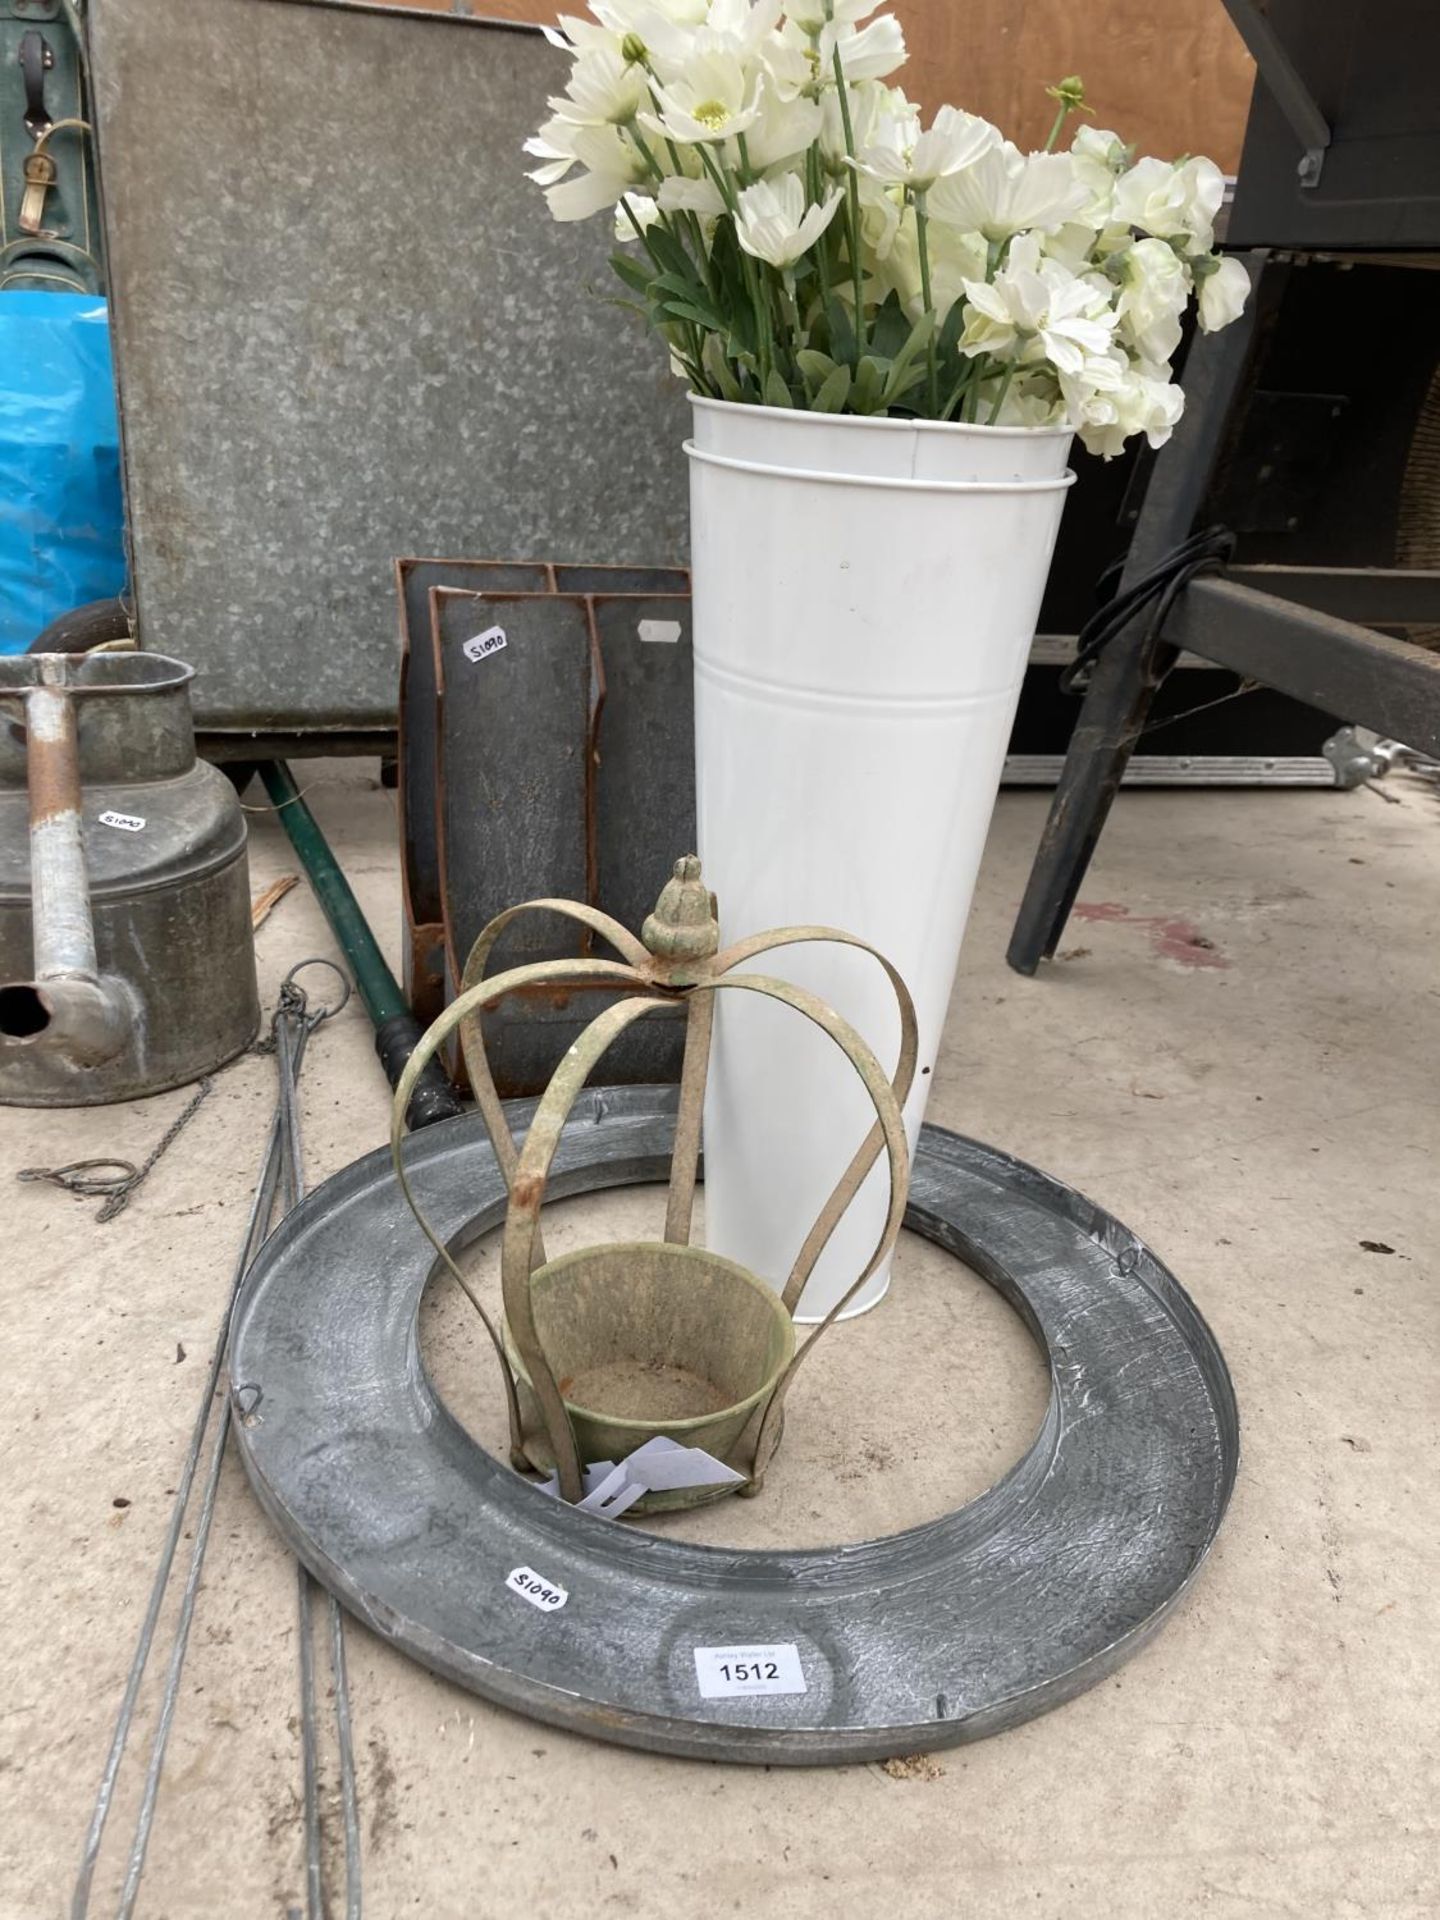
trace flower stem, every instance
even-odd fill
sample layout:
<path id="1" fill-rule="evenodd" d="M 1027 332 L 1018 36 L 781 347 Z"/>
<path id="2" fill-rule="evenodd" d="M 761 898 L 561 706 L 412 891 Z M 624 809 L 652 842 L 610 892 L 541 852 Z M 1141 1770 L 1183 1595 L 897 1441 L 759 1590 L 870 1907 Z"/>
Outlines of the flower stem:
<path id="1" fill-rule="evenodd" d="M 1062 101 L 1052 125 L 1043 149 L 1047 153 L 1053 151 L 1056 143 L 1073 109 L 1066 103 Z"/>
<path id="2" fill-rule="evenodd" d="M 829 253 L 832 237 L 832 228 L 828 226 L 813 250 L 821 289 L 821 311 L 828 317 L 831 295 L 830 264 Z M 807 204 L 820 205 L 823 198 L 819 149 L 813 145 L 807 151 L 805 157 Z"/>
<path id="3" fill-rule="evenodd" d="M 989 415 L 987 424 L 993 425 L 997 422 L 1016 370 L 1017 363 L 1012 360 L 1007 367 Z"/>
<path id="4" fill-rule="evenodd" d="M 847 157 L 850 163 L 848 171 L 849 248 L 852 274 L 854 305 L 855 364 L 857 368 L 864 346 L 863 289 L 863 267 L 861 253 L 861 222 L 859 177 L 856 165 L 857 157 L 848 94 L 838 43 L 833 50 L 832 63 L 836 81 Z"/>
<path id="5" fill-rule="evenodd" d="M 633 119 L 626 124 L 625 130 L 634 143 L 649 170 L 652 179 L 658 182 L 663 180 L 665 176 L 639 129 L 637 122 Z"/>
<path id="6" fill-rule="evenodd" d="M 977 374 L 982 360 L 981 356 L 965 358 L 964 368 L 938 417 L 948 421 L 953 415 L 958 404 L 969 390 L 977 381 Z"/>
<path id="7" fill-rule="evenodd" d="M 912 197 L 916 216 L 917 238 L 922 298 L 925 314 L 934 320 L 934 306 L 928 245 L 928 222 L 926 210 L 926 196 L 924 190 L 914 192 Z M 928 365 L 928 396 L 931 419 L 939 417 L 938 357 L 935 329 L 932 325 L 927 351 Z"/>
<path id="8" fill-rule="evenodd" d="M 734 215 L 738 213 L 738 202 L 726 170 L 718 164 L 710 152 L 707 144 L 701 143 L 695 147 L 704 167 L 710 175 L 728 210 Z"/>
<path id="9" fill-rule="evenodd" d="M 680 357 L 685 361 L 690 378 L 698 390 L 705 391 L 705 383 L 702 372 L 703 361 L 701 351 L 700 331 L 694 323 L 681 323 L 689 348 L 688 354 L 682 353 Z M 664 265 L 655 254 L 647 232 L 638 219 L 630 203 L 628 195 L 621 195 L 620 204 L 657 273 L 664 272 Z"/>

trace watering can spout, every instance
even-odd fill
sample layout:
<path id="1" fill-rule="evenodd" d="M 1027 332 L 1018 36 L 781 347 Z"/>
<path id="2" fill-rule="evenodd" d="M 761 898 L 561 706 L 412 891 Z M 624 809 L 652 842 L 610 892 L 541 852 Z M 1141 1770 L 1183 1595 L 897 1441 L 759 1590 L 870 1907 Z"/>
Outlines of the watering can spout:
<path id="1" fill-rule="evenodd" d="M 67 683 L 68 655 L 37 656 L 38 681 L 29 688 L 25 699 L 33 930 L 33 978 L 0 984 L 0 1049 L 41 1049 L 81 1071 L 113 1061 L 129 1041 L 136 1022 L 136 1005 L 124 981 L 99 972 L 82 833 L 82 790 L 75 709 Z"/>

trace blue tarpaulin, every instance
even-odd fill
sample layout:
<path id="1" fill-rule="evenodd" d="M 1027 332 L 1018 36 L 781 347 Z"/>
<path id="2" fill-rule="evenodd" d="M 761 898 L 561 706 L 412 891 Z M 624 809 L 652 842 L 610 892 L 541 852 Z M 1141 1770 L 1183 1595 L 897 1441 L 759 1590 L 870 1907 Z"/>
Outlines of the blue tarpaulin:
<path id="1" fill-rule="evenodd" d="M 16 290 L 0 292 L 0 653 L 22 652 L 49 622 L 81 604 L 120 593 L 124 587 L 123 516 L 116 412 L 106 302 L 92 295 Z"/>

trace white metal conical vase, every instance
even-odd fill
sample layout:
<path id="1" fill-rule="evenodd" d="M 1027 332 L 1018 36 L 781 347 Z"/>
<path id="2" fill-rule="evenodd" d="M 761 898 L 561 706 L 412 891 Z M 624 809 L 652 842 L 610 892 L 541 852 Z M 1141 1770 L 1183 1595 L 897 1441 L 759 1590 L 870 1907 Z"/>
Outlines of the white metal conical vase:
<path id="1" fill-rule="evenodd" d="M 917 1003 L 920 1066 L 905 1116 L 912 1150 L 920 1129 L 968 912 L 1067 488 L 1068 431 L 1002 429 L 812 414 L 695 399 L 690 457 L 699 848 L 727 941 L 775 924 L 829 924 L 874 944 L 900 969 Z M 719 1008 L 704 1132 L 707 1239 L 711 1248 L 781 1285 L 807 1228 L 870 1125 L 863 1087 L 822 1035 L 750 996 L 730 995 Z M 892 1065 L 899 1037 L 893 999 L 881 971 L 854 951 L 795 948 L 767 964 L 832 1003 Z M 842 1222 L 808 1284 L 799 1318 L 821 1319 L 853 1280 L 880 1234 L 886 1195 L 877 1171 Z M 873 1307 L 889 1285 L 888 1267 L 874 1276 L 848 1313 Z"/>

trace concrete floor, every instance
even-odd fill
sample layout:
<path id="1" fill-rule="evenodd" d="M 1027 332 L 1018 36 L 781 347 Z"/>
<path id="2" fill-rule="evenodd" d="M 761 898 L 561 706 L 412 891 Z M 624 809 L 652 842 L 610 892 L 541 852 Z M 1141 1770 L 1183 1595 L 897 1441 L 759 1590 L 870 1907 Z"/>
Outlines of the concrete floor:
<path id="1" fill-rule="evenodd" d="M 1002 797 L 934 1091 L 931 1116 L 1043 1164 L 1117 1213 L 1171 1261 L 1225 1347 L 1241 1403 L 1245 1459 L 1230 1516 L 1208 1567 L 1161 1635 L 1115 1679 L 1027 1727 L 910 1769 L 775 1773 L 653 1759 L 538 1728 L 434 1679 L 354 1627 L 349 1637 L 369 1916 L 622 1915 L 684 1920 L 730 1911 L 808 1916 L 1432 1916 L 1440 1911 L 1436 1674 L 1440 1669 L 1436 1220 L 1440 798 L 1403 775 L 1378 793 L 1130 793 L 1120 801 L 1057 963 L 1033 983 L 1005 971 L 1002 949 L 1046 803 L 1037 793 Z M 10 1187 L 0 1420 L 5 1468 L 0 1743 L 0 1917 L 27 1920 L 63 1913 L 235 1251 L 272 1098 L 272 1067 L 254 1056 L 235 1064 L 123 1216 L 100 1228 L 89 1204 L 41 1186 Z M 705 1537 L 767 1542 L 851 1538 L 921 1519 L 979 1491 L 1025 1449 L 1043 1406 L 1044 1380 L 1025 1333 L 979 1281 L 907 1244 L 886 1306 L 844 1331 L 796 1388 L 782 1474 L 762 1500 L 716 1508 Z M 303 1905 L 293 1570 L 228 1463 L 138 1912 L 155 1920 L 284 1914 Z M 355 1007 L 316 1039 L 303 1083 L 308 1167 L 316 1180 L 382 1139 L 387 1106 L 365 1019 Z M 398 925 L 392 799 L 361 763 L 312 767 L 312 801 L 378 929 Z M 187 1098 L 182 1092 L 125 1108 L 0 1119 L 0 1170 L 109 1152 L 142 1159 Z M 422 1318 L 439 1385 L 482 1438 L 494 1438 L 494 1406 L 472 1320 L 438 1289 Z M 827 1403 L 904 1352 L 923 1356 L 914 1414 L 939 1421 L 938 1455 L 888 1426 L 885 1396 L 843 1421 Z M 332 947 L 304 888 L 285 899 L 258 937 L 265 996 L 294 960 Z M 122 1772 L 93 1911 L 112 1911 L 140 1790 L 139 1759 Z M 275 820 L 252 819 L 253 890 L 295 866 Z M 631 1203 L 610 1199 L 559 1231 L 613 1223 Z"/>

